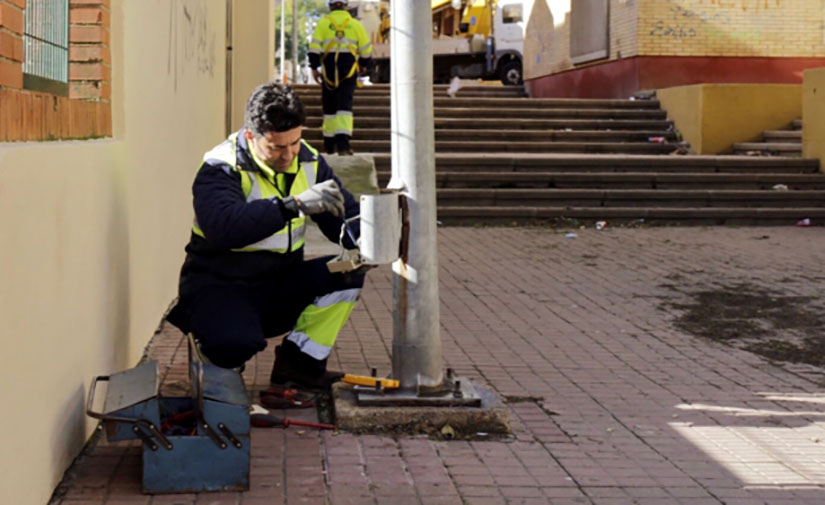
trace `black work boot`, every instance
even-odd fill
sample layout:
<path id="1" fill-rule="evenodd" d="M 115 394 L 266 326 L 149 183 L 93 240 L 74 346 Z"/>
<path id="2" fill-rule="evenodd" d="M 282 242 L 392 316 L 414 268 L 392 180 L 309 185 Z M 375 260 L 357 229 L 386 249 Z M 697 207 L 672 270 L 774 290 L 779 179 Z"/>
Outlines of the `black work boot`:
<path id="1" fill-rule="evenodd" d="M 354 153 L 350 145 L 350 136 L 345 134 L 338 134 L 334 137 L 336 145 L 338 155 L 341 156 L 353 155 Z"/>
<path id="2" fill-rule="evenodd" d="M 342 372 L 326 370 L 327 360 L 317 360 L 302 352 L 294 342 L 284 339 L 281 345 L 275 348 L 276 359 L 271 373 L 270 382 L 272 386 L 291 388 L 314 390 L 329 391 L 333 383 L 340 381 L 344 374 Z"/>
<path id="3" fill-rule="evenodd" d="M 325 153 L 331 155 L 336 153 L 336 148 L 337 144 L 335 138 L 329 137 L 324 137 L 324 147 Z"/>

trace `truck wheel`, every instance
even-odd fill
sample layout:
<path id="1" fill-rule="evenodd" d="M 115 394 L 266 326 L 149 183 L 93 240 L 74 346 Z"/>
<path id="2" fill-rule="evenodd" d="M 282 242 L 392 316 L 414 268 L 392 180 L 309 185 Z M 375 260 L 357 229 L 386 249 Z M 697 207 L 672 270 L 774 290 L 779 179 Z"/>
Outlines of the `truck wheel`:
<path id="1" fill-rule="evenodd" d="M 522 66 L 520 61 L 510 61 L 503 65 L 500 71 L 500 78 L 502 83 L 506 85 L 517 85 L 522 84 Z"/>

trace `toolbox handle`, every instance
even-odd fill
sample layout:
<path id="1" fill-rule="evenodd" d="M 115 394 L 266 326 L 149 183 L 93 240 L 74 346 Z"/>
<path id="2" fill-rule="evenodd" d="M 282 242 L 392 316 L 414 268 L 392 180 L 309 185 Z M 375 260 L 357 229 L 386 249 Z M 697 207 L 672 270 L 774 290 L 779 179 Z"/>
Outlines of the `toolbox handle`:
<path id="1" fill-rule="evenodd" d="M 190 361 L 196 370 L 193 385 L 196 389 L 197 411 L 198 421 L 202 429 L 211 440 L 221 449 L 226 449 L 228 446 L 208 423 L 205 418 L 204 401 L 204 382 L 203 377 L 204 371 L 203 362 L 198 360 Z"/>
<path id="2" fill-rule="evenodd" d="M 97 376 L 92 381 L 90 388 L 86 406 L 86 414 L 91 417 L 106 422 L 118 422 L 131 423 L 135 425 L 139 425 L 144 427 L 152 433 L 161 443 L 167 450 L 172 450 L 173 446 L 166 436 L 165 437 L 153 423 L 145 419 L 137 418 L 132 418 L 108 415 L 104 413 L 94 411 L 93 407 L 97 383 L 103 381 L 109 381 L 110 376 Z"/>
<path id="3" fill-rule="evenodd" d="M 111 376 L 96 376 L 92 381 L 87 399 L 86 410 L 86 414 L 91 417 L 101 420 L 105 420 L 106 417 L 105 414 L 93 411 L 93 406 L 95 395 L 96 386 L 98 382 L 103 381 L 108 381 Z"/>

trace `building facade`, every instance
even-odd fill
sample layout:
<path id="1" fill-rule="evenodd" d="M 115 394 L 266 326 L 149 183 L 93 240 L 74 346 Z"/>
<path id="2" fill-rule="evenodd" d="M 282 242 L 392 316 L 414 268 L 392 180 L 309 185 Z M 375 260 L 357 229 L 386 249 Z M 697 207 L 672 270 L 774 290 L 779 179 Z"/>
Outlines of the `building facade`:
<path id="1" fill-rule="evenodd" d="M 536 0 L 526 29 L 524 69 L 525 83 L 532 97 L 626 97 L 637 91 L 700 83 L 775 83 L 800 84 L 803 70 L 825 65 L 825 0 Z"/>

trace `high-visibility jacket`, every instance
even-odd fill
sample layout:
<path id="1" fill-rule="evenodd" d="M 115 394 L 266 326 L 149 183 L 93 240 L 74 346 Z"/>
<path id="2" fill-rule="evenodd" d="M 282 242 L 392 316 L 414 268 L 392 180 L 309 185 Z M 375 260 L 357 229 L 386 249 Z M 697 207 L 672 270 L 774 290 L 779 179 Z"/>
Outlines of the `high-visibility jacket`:
<path id="1" fill-rule="evenodd" d="M 324 83 L 329 87 L 334 88 L 338 86 L 340 82 L 356 75 L 359 67 L 367 64 L 372 52 L 372 47 L 367 33 L 362 24 L 345 10 L 334 10 L 320 20 L 316 26 L 309 47 L 310 67 L 315 68 L 321 66 Z"/>
<path id="2" fill-rule="evenodd" d="M 277 173 L 271 168 L 256 162 L 256 170 L 244 169 L 237 161 L 237 151 L 238 133 L 234 133 L 227 139 L 204 155 L 204 162 L 211 160 L 220 161 L 222 170 L 236 171 L 241 177 L 241 188 L 248 204 L 262 199 L 285 198 L 289 196 L 295 197 L 316 183 L 317 151 L 302 141 L 302 147 L 307 147 L 314 156 L 312 160 L 300 162 L 297 156 L 286 173 L 293 174 L 293 182 L 287 190 L 285 182 L 285 174 Z M 306 218 L 300 211 L 298 215 L 286 220 L 286 225 L 273 233 L 253 243 L 240 247 L 235 247 L 230 250 L 243 252 L 256 251 L 269 251 L 277 253 L 293 252 L 303 246 L 306 227 Z M 196 235 L 207 238 L 199 226 L 197 216 L 195 216 L 192 232 Z"/>
<path id="3" fill-rule="evenodd" d="M 285 172 L 276 172 L 255 160 L 242 129 L 205 154 L 193 186 L 195 218 L 181 275 L 181 297 L 194 292 L 205 283 L 226 281 L 257 282 L 278 274 L 298 261 L 302 261 L 306 218 L 295 206 L 287 206 L 283 199 L 299 194 L 315 183 L 334 179 L 342 189 L 345 199 L 346 217 L 358 215 L 359 206 L 317 151 L 303 141 L 299 153 Z M 311 216 L 325 235 L 337 244 L 343 220 L 329 213 Z M 349 227 L 357 239 L 359 229 L 356 219 Z M 356 245 L 346 236 L 343 245 L 351 249 Z"/>

